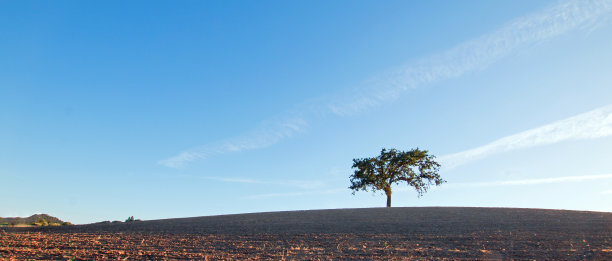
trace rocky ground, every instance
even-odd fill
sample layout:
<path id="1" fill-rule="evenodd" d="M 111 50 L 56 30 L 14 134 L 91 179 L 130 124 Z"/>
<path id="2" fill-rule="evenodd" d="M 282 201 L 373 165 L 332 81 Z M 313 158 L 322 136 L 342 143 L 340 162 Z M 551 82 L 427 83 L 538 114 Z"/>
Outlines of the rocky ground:
<path id="1" fill-rule="evenodd" d="M 436 259 L 458 260 L 489 259 L 546 259 L 569 260 L 581 259 L 612 260 L 612 213 L 525 209 L 479 208 L 374 208 L 262 213 L 148 221 L 125 223 L 104 223 L 65 227 L 27 228 L 3 228 L 0 232 L 0 259 L 16 260 L 33 259 L 140 259 L 145 260 L 156 259 L 253 260 L 323 260 L 354 259 L 373 260 Z"/>

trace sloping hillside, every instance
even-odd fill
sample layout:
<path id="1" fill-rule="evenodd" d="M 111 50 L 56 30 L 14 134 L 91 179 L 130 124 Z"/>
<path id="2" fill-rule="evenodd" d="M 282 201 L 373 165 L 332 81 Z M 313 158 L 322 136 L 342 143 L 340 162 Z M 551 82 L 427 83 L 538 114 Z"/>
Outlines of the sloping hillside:
<path id="1" fill-rule="evenodd" d="M 49 223 L 55 223 L 60 224 L 64 223 L 63 221 L 58 218 L 45 214 L 36 214 L 29 217 L 13 217 L 1 218 L 0 216 L 0 224 L 17 225 L 29 225 L 42 219 Z"/>
<path id="2" fill-rule="evenodd" d="M 164 259 L 235 260 L 258 259 L 283 260 L 399 260 L 403 259 L 466 260 L 586 260 L 612 260 L 612 213 L 537 209 L 429 207 L 425 208 L 397 208 L 345 209 L 275 212 L 171 219 L 136 222 L 100 223 L 76 226 L 0 228 L 0 259 L 127 259 Z M 41 249 L 39 242 L 48 242 Z"/>
<path id="3" fill-rule="evenodd" d="M 571 233 L 605 233 L 612 238 L 612 213 L 559 210 L 503 208 L 426 207 L 407 207 L 405 208 L 380 208 L 319 210 L 272 212 L 169 219 L 124 223 L 100 223 L 62 228 L 62 230 L 96 232 L 135 232 L 158 233 L 217 234 L 278 234 L 339 233 L 371 233 L 404 234 L 424 233 L 429 234 L 468 233 L 472 231 L 531 231 L 535 232 L 564 231 Z"/>

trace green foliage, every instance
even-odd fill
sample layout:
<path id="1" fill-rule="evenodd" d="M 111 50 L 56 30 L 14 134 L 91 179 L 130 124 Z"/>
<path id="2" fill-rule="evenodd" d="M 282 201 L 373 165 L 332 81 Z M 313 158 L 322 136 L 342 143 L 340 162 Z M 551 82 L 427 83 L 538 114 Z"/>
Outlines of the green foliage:
<path id="1" fill-rule="evenodd" d="M 37 221 L 32 223 L 32 225 L 37 226 L 47 226 L 50 224 L 43 218 L 41 218 Z"/>
<path id="2" fill-rule="evenodd" d="M 134 222 L 135 220 L 133 216 L 131 216 L 127 219 L 126 220 L 125 222 Z"/>
<path id="3" fill-rule="evenodd" d="M 440 166 L 435 160 L 435 156 L 429 155 L 427 150 L 413 149 L 405 152 L 394 149 L 387 150 L 383 148 L 379 156 L 371 158 L 353 159 L 353 163 L 352 168 L 356 170 L 350 177 L 351 184 L 350 189 L 353 190 L 353 195 L 357 191 L 368 191 L 368 189 L 375 191 L 382 190 L 387 196 L 387 207 L 391 207 L 391 186 L 401 182 L 405 182 L 416 190 L 418 197 L 422 196 L 428 190 L 431 185 L 440 185 L 445 182 L 438 173 Z"/>
<path id="4" fill-rule="evenodd" d="M 65 226 L 69 226 L 74 225 L 70 222 L 64 222 L 60 225 Z"/>
<path id="5" fill-rule="evenodd" d="M 7 222 L 2 222 L 4 223 L 0 223 L 0 227 L 5 227 L 9 226 L 9 223 Z"/>
<path id="6" fill-rule="evenodd" d="M 0 217 L 0 223 L 8 223 L 10 227 L 11 226 L 24 225 L 37 225 L 34 223 L 38 223 L 38 225 L 44 225 L 44 223 L 40 221 L 43 219 L 48 223 L 46 224 L 55 223 L 61 224 L 65 222 L 55 217 L 47 215 L 48 214 L 36 214 L 29 217 L 24 218 L 20 217 L 12 217 L 4 218 Z"/>

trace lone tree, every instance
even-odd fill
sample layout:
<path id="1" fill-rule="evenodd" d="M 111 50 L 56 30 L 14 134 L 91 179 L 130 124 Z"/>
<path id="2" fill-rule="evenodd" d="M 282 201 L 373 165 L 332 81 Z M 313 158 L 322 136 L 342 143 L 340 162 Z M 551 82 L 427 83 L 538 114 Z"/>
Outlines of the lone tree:
<path id="1" fill-rule="evenodd" d="M 416 190 L 419 197 L 429 189 L 430 185 L 434 184 L 437 186 L 445 182 L 438 173 L 440 164 L 434 161 L 435 156 L 429 155 L 427 150 L 413 149 L 405 152 L 394 149 L 387 150 L 383 148 L 379 156 L 371 158 L 353 159 L 352 169 L 356 169 L 350 177 L 351 185 L 349 188 L 355 192 L 361 190 L 366 191 L 370 188 L 374 191 L 380 190 L 384 191 L 387 197 L 387 207 L 391 207 L 391 186 L 401 182 L 405 182 Z"/>

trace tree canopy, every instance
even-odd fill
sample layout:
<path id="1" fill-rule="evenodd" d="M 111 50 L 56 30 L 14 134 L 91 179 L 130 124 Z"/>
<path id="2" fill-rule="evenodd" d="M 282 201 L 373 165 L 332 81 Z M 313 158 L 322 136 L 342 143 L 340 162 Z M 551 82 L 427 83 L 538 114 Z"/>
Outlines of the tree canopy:
<path id="1" fill-rule="evenodd" d="M 405 182 L 416 190 L 418 197 L 422 196 L 428 190 L 431 185 L 440 185 L 446 181 L 441 178 L 438 172 L 441 165 L 434 160 L 435 156 L 429 155 L 427 150 L 414 149 L 407 151 L 399 151 L 395 149 L 388 150 L 383 148 L 379 156 L 370 158 L 354 159 L 352 167 L 355 171 L 350 177 L 351 186 L 349 188 L 353 191 L 353 195 L 357 191 L 368 191 L 368 189 L 375 191 L 382 190 L 387 195 L 387 207 L 391 207 L 391 186 L 398 183 Z"/>

